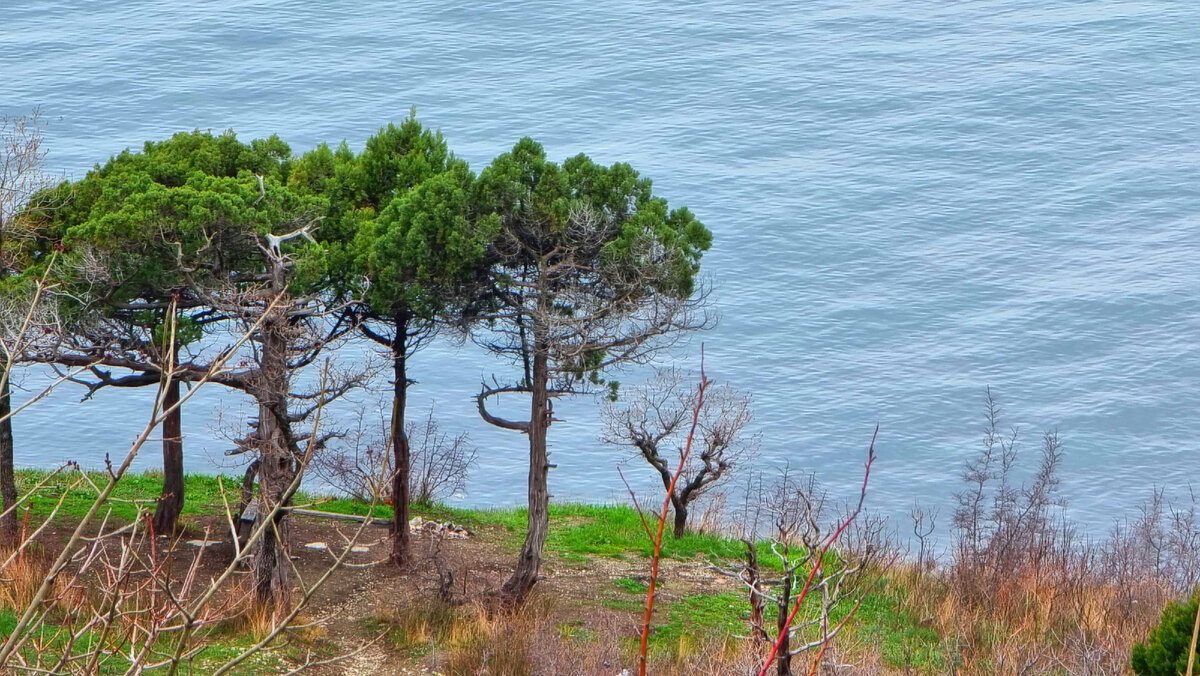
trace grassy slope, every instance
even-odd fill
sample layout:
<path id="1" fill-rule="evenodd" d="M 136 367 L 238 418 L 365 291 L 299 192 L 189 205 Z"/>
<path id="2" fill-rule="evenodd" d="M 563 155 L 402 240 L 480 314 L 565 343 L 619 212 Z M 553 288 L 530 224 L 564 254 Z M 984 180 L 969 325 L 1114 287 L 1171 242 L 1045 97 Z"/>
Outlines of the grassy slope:
<path id="1" fill-rule="evenodd" d="M 557 504 L 550 507 L 551 525 L 546 551 L 568 565 L 600 558 L 628 561 L 634 573 L 643 573 L 652 549 L 636 510 L 624 505 Z M 887 582 L 866 598 L 855 621 L 847 629 L 845 639 L 876 646 L 886 666 L 936 672 L 943 666 L 937 633 L 921 627 L 901 609 L 902 589 Z M 655 643 L 660 646 L 678 645 L 688 640 L 745 634 L 748 603 L 743 595 L 724 593 L 690 597 L 658 610 Z M 413 509 L 413 514 L 436 520 L 450 520 L 480 531 L 514 552 L 518 551 L 526 529 L 525 509 L 464 509 L 436 506 Z M 74 472 L 51 477 L 32 501 L 31 522 L 39 522 L 49 514 L 64 490 L 70 487 L 56 521 L 70 524 L 88 510 L 96 492 Z M 186 505 L 182 513 L 185 527 L 196 516 L 223 513 L 225 502 L 236 505 L 241 478 L 191 475 L 186 478 Z M 689 534 L 679 539 L 664 538 L 663 555 L 675 559 L 733 563 L 745 553 L 741 541 L 714 535 Z M 128 521 L 136 514 L 138 502 L 151 508 L 161 488 L 161 475 L 151 473 L 126 476 L 118 486 L 110 502 L 111 518 Z M 295 504 L 332 512 L 364 515 L 370 506 L 349 500 L 301 494 Z M 624 593 L 621 600 L 606 600 L 602 604 L 633 610 L 644 604 L 645 585 L 632 578 L 617 579 L 614 586 Z M 22 495 L 47 478 L 48 472 L 22 469 L 16 478 Z M 778 565 L 765 543 L 760 543 L 760 560 L 764 566 Z M 376 517 L 392 518 L 392 509 L 387 505 L 374 507 Z M 108 476 L 101 471 L 90 475 L 91 482 L 101 486 Z M 0 628 L 6 619 L 0 614 Z"/>

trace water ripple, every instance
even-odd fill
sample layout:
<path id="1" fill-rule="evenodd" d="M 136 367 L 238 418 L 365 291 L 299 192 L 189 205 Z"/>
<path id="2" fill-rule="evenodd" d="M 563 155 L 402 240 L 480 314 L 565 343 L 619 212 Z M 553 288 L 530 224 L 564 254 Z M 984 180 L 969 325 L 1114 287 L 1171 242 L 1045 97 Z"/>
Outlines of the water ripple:
<path id="1" fill-rule="evenodd" d="M 602 161 L 628 161 L 656 180 L 658 192 L 693 209 L 716 233 L 716 247 L 706 260 L 724 321 L 705 340 L 711 372 L 753 391 L 769 460 L 822 469 L 831 483 L 852 482 L 872 425 L 881 422 L 881 471 L 873 502 L 898 515 L 916 498 L 945 506 L 960 462 L 979 445 L 982 389 L 990 384 L 1034 448 L 1039 431 L 1056 426 L 1068 444 L 1065 483 L 1072 514 L 1100 529 L 1157 483 L 1182 484 L 1199 469 L 1193 408 L 1200 385 L 1200 275 L 1197 271 L 1200 191 L 1200 50 L 1196 7 L 1175 2 L 1043 3 L 1021 1 L 809 3 L 633 2 L 629 0 L 443 3 L 201 1 L 192 3 L 28 0 L 6 8 L 0 31 L 0 112 L 18 114 L 38 104 L 49 117 L 52 167 L 75 177 L 122 148 L 188 128 L 236 129 L 245 137 L 278 133 L 300 151 L 324 140 L 355 143 L 415 105 L 477 169 L 523 134 L 537 137 L 558 157 L 585 151 Z M 500 367 L 476 350 L 445 347 L 417 359 L 417 405 L 435 398 L 448 426 L 468 430 L 484 451 L 467 502 L 497 504 L 520 502 L 525 471 L 520 438 L 484 427 L 469 406 L 475 381 Z M 18 420 L 18 457 L 22 463 L 48 463 L 67 456 L 91 461 L 123 451 L 146 404 L 137 394 L 108 395 L 82 406 L 62 392 Z M 568 404 L 552 433 L 559 499 L 619 498 L 615 452 L 599 444 L 592 401 Z M 217 456 L 224 445 L 205 415 L 188 414 L 188 448 Z M 241 399 L 213 391 L 193 409 L 237 408 Z M 54 425 L 73 418 L 83 421 L 65 442 Z"/>

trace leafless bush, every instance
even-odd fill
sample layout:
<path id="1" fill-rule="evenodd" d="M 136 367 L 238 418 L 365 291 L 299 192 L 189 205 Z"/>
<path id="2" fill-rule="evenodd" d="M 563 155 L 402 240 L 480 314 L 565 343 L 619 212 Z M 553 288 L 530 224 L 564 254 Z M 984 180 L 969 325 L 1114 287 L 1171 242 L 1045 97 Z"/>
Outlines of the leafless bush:
<path id="1" fill-rule="evenodd" d="M 435 416 L 435 409 L 432 405 L 421 422 L 410 422 L 405 426 L 411 454 L 410 493 L 413 504 L 428 506 L 457 494 L 465 489 L 470 470 L 477 462 L 478 453 L 465 432 L 455 435 L 443 432 Z M 361 410 L 357 418 L 357 431 L 346 436 L 341 448 L 332 448 L 317 459 L 316 470 L 323 479 L 336 489 L 354 498 L 369 501 L 376 494 L 385 502 L 391 503 L 392 458 L 386 442 L 390 435 L 387 418 L 380 414 L 378 433 L 368 429 L 374 425 Z"/>
<path id="2" fill-rule="evenodd" d="M 434 409 L 432 405 L 423 423 L 410 423 L 407 430 L 412 454 L 411 492 L 413 504 L 429 505 L 457 494 L 465 489 L 469 471 L 477 461 L 477 450 L 470 442 L 468 434 L 464 432 L 454 436 L 442 431 L 434 415 Z"/>
<path id="3" fill-rule="evenodd" d="M 881 580 L 881 575 L 899 556 L 884 519 L 862 513 L 870 469 L 875 457 L 873 439 L 859 502 L 840 512 L 829 504 L 827 494 L 818 488 L 814 474 L 800 475 L 785 467 L 773 481 L 764 481 L 760 474 L 750 485 L 758 491 L 748 494 L 743 511 L 745 561 L 739 569 L 717 569 L 721 574 L 738 579 L 747 587 L 750 604 L 750 639 L 762 653 L 769 647 L 769 657 L 758 665 L 764 675 L 773 665 L 779 676 L 791 674 L 792 659 L 812 650 L 812 671 L 824 666 L 836 670 L 836 663 L 825 663 L 829 647 L 856 611 L 870 589 Z M 771 555 L 778 559 L 782 571 L 779 577 L 769 577 L 759 559 L 758 536 L 762 528 L 768 531 Z M 796 617 L 802 606 L 806 609 L 803 616 Z"/>
<path id="4" fill-rule="evenodd" d="M 960 595 L 983 602 L 992 597 L 1001 581 L 1030 574 L 1036 577 L 1063 533 L 1060 512 L 1065 503 L 1058 493 L 1060 481 L 1058 474 L 1063 452 L 1058 433 L 1051 431 L 1044 434 L 1040 464 L 1030 483 L 1018 486 L 1015 475 L 1019 453 L 1019 431 L 1016 427 L 1004 434 L 1000 429 L 1000 408 L 988 389 L 985 398 L 986 424 L 982 451 L 964 465 L 963 480 L 968 487 L 956 495 L 957 504 L 952 521 L 956 534 L 954 571 Z"/>
<path id="5" fill-rule="evenodd" d="M 1020 431 L 1000 432 L 1000 410 L 989 391 L 985 399 L 986 424 L 982 450 L 964 466 L 965 489 L 958 494 L 952 522 L 952 559 L 944 570 L 925 563 L 899 582 L 909 587 L 904 604 L 912 614 L 936 622 L 946 640 L 948 661 L 966 665 L 993 664 L 997 673 L 1121 674 L 1127 667 L 1130 646 L 1153 626 L 1165 601 L 1190 589 L 1198 579 L 1196 502 L 1194 496 L 1179 504 L 1170 503 L 1158 489 L 1133 518 L 1117 521 L 1104 539 L 1086 538 L 1062 513 L 1058 474 L 1063 454 L 1061 441 L 1054 431 L 1043 435 L 1040 464 L 1027 482 L 1017 482 Z M 914 534 L 932 532 L 924 512 L 913 511 Z M 980 673 L 973 666 L 963 673 Z"/>
<path id="6" fill-rule="evenodd" d="M 1186 499 L 1178 503 L 1167 498 L 1163 488 L 1156 488 L 1149 499 L 1141 504 L 1133 521 L 1127 519 L 1115 522 L 1101 550 L 1101 564 L 1107 574 L 1118 580 L 1127 581 L 1131 578 L 1152 578 L 1159 581 L 1174 593 L 1181 595 L 1188 593 L 1200 582 L 1200 520 L 1197 515 L 1197 497 L 1189 485 Z"/>
<path id="7" fill-rule="evenodd" d="M 711 388 L 701 402 L 691 384 L 692 378 L 674 368 L 658 370 L 655 377 L 643 386 L 633 389 L 621 405 L 608 404 L 604 411 L 605 431 L 602 438 L 608 443 L 632 447 L 658 474 L 665 488 L 674 487 L 669 496 L 674 513 L 674 537 L 682 536 L 688 524 L 689 506 L 717 484 L 730 479 L 740 464 L 756 453 L 760 437 L 747 429 L 753 420 L 749 396 L 728 386 Z M 672 453 L 682 447 L 698 404 L 699 410 L 695 440 L 696 452 L 691 453 L 678 481 L 673 481 L 675 468 L 670 465 Z"/>
<path id="8" fill-rule="evenodd" d="M 390 502 L 390 481 L 392 474 L 392 464 L 387 440 L 389 436 L 389 423 L 386 413 L 382 409 L 370 412 L 364 407 L 355 412 L 355 427 L 343 435 L 340 440 L 315 457 L 313 464 L 313 472 L 337 492 L 360 501 L 368 502 L 376 498 L 383 502 Z"/>

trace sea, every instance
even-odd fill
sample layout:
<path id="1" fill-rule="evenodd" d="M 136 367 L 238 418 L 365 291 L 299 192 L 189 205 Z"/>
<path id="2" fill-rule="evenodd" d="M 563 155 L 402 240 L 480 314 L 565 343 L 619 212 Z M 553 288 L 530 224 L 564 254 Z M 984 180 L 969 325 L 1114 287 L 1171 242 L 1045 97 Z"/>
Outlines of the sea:
<path id="1" fill-rule="evenodd" d="M 674 206 L 688 206 L 715 234 L 702 266 L 719 325 L 656 357 L 656 364 L 698 371 L 702 348 L 707 376 L 751 395 L 760 452 L 744 471 L 810 470 L 837 500 L 856 497 L 872 432 L 880 426 L 866 504 L 904 533 L 914 504 L 938 511 L 940 528 L 948 525 L 964 463 L 983 447 L 985 390 L 1000 404 L 1002 428 L 1020 430 L 1019 476 L 1033 472 L 1046 431 L 1056 430 L 1064 447 L 1060 492 L 1067 517 L 1099 536 L 1159 488 L 1179 507 L 1189 503 L 1200 470 L 1200 4 L 1184 1 L 874 0 L 405 2 L 349 1 L 0 0 L 0 114 L 22 115 L 38 108 L 46 121 L 47 171 L 74 180 L 119 151 L 184 130 L 235 130 L 244 141 L 277 133 L 299 154 L 321 142 L 361 144 L 382 126 L 410 114 L 444 133 L 453 151 L 478 171 L 524 136 L 536 138 L 558 160 L 583 152 L 602 163 L 629 162 Z M 472 400 L 483 381 L 512 379 L 517 369 L 472 345 L 444 339 L 417 355 L 412 364 L 412 416 L 434 415 L 446 433 L 468 434 L 479 458 L 454 505 L 508 506 L 525 500 L 525 437 L 483 423 Z M 16 417 L 16 459 L 23 466 L 52 467 L 67 459 L 95 468 L 123 457 L 149 416 L 150 391 L 103 391 L 83 402 L 84 389 L 68 383 Z M 656 478 L 626 450 L 601 441 L 600 399 L 586 396 L 559 403 L 550 433 L 552 494 L 557 501 L 623 502 L 629 498 L 618 468 L 640 495 L 653 496 Z M 186 406 L 184 426 L 188 471 L 238 473 L 244 459 L 224 456 L 251 411 L 242 395 L 210 386 Z M 385 380 L 355 395 L 326 423 L 367 444 L 387 410 Z M 18 404 L 35 396 L 52 375 L 25 368 L 15 378 Z M 615 374 L 627 389 L 647 378 L 648 366 Z M 135 468 L 153 468 L 160 460 L 153 442 L 136 459 Z M 361 363 L 371 351 L 352 345 L 342 351 Z M 500 409 L 519 416 L 523 402 L 511 397 Z M 735 478 L 727 502 L 740 499 Z"/>

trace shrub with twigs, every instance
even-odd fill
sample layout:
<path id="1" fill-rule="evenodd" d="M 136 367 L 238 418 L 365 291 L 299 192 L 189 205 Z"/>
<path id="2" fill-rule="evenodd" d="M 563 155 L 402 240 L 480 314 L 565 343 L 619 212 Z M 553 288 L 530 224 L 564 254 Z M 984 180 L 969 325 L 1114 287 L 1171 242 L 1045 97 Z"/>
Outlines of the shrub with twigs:
<path id="1" fill-rule="evenodd" d="M 1131 518 L 1117 520 L 1105 538 L 1089 538 L 1065 517 L 1058 481 L 1065 449 L 1061 438 L 1053 430 L 1042 437 L 1040 460 L 1024 482 L 1017 478 L 1023 473 L 1020 430 L 1002 431 L 1000 407 L 989 391 L 985 395 L 985 424 L 982 448 L 966 462 L 951 525 L 948 561 L 936 561 L 927 549 L 920 552 L 918 564 L 891 578 L 899 608 L 938 630 L 942 638 L 941 664 L 966 674 L 991 672 L 979 665 L 1003 665 L 1002 673 L 1062 673 L 1100 675 L 1128 673 L 1131 646 L 1144 639 L 1168 600 L 1191 592 L 1200 574 L 1196 498 L 1179 502 L 1167 498 L 1165 490 L 1156 490 Z M 934 532 L 930 512 L 916 508 L 910 516 L 921 547 Z"/>
<path id="2" fill-rule="evenodd" d="M 233 576 L 251 560 L 251 553 L 274 524 L 276 514 L 296 491 L 312 453 L 297 459 L 294 481 L 281 489 L 282 500 L 261 516 L 243 545 L 234 540 L 234 555 L 213 573 L 199 574 L 214 532 L 206 530 L 198 548 L 192 550 L 180 539 L 157 537 L 147 505 L 134 502 L 135 517 L 127 523 L 113 516 L 114 494 L 136 457 L 166 416 L 201 390 L 251 336 L 256 327 L 251 327 L 223 353 L 179 400 L 168 404 L 166 384 L 178 376 L 175 363 L 166 363 L 152 413 L 125 456 L 107 463 L 107 473 L 92 475 L 65 467 L 49 474 L 19 497 L 11 509 L 24 509 L 33 497 L 52 505 L 48 515 L 30 521 L 28 511 L 23 512 L 24 526 L 16 546 L 2 555 L 0 571 L 7 592 L 0 595 L 0 602 L 12 610 L 15 618 L 0 641 L 0 671 L 67 674 L 123 673 L 136 674 L 155 669 L 171 675 L 190 670 L 214 640 L 213 629 L 263 608 L 244 602 L 254 594 Z M 299 588 L 282 612 L 260 614 L 254 643 L 233 656 L 204 666 L 207 673 L 226 674 L 274 642 L 309 605 L 315 593 L 343 563 L 371 519 L 365 519 L 325 570 L 312 579 L 296 579 Z M 86 512 L 67 527 L 65 538 L 49 537 L 48 528 L 55 523 L 68 497 L 81 491 L 94 495 Z M 299 668 L 337 661 L 349 655 L 320 658 L 309 655 Z M 236 520 L 227 495 L 224 523 L 232 527 Z M 61 379 L 30 401 L 34 404 L 66 379 Z M 65 484 L 51 487 L 54 476 Z M 318 434 L 316 421 L 310 435 Z M 320 405 L 314 418 L 319 421 Z"/>
<path id="3" fill-rule="evenodd" d="M 407 424 L 406 434 L 410 450 L 410 464 L 409 493 L 412 504 L 427 507 L 464 491 L 470 471 L 477 461 L 478 453 L 465 432 L 454 435 L 443 431 L 432 404 L 420 422 L 412 421 Z M 343 443 L 318 456 L 314 470 L 328 484 L 343 494 L 365 502 L 376 496 L 383 502 L 392 503 L 393 458 L 388 448 L 389 428 L 386 417 L 379 417 L 379 432 L 370 431 L 365 412 L 359 411 L 356 431 L 345 436 Z"/>
<path id="4" fill-rule="evenodd" d="M 807 673 L 816 673 L 831 645 L 862 604 L 867 592 L 881 580 L 881 575 L 898 556 L 886 529 L 886 520 L 862 513 L 870 470 L 875 458 L 873 437 L 858 503 L 839 513 L 835 513 L 813 475 L 800 475 L 785 467 L 773 481 L 765 481 L 761 474 L 749 483 L 741 520 L 746 551 L 744 563 L 735 569 L 717 567 L 716 572 L 744 583 L 750 598 L 749 638 L 766 657 L 760 664 L 760 675 L 773 669 L 780 676 L 792 675 L 793 659 L 805 654 L 814 655 Z M 761 560 L 758 537 L 766 530 L 770 555 L 778 562 L 778 572 Z"/>

